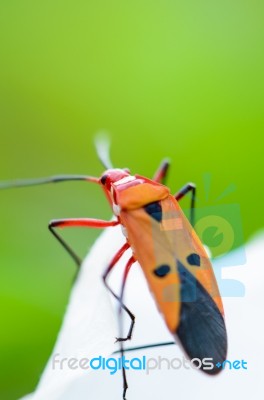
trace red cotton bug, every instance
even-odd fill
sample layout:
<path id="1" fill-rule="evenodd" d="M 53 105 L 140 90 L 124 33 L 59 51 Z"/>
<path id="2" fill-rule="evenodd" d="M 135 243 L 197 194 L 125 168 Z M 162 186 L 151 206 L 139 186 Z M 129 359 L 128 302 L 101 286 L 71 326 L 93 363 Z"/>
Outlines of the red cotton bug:
<path id="1" fill-rule="evenodd" d="M 217 368 L 216 363 L 221 363 L 226 359 L 227 347 L 227 339 L 222 302 L 209 258 L 201 242 L 193 228 L 196 187 L 190 182 L 173 196 L 163 183 L 170 163 L 165 159 L 156 172 L 152 180 L 139 175 L 131 175 L 128 169 L 114 169 L 109 159 L 107 142 L 97 141 L 97 153 L 106 170 L 99 178 L 82 175 L 67 175 L 0 183 L 0 189 L 79 180 L 101 185 L 116 218 L 110 221 L 90 218 L 53 220 L 49 224 L 50 231 L 72 257 L 79 267 L 82 261 L 58 233 L 56 228 L 77 227 L 85 227 L 102 228 L 120 225 L 126 241 L 109 263 L 103 275 L 103 280 L 107 288 L 118 301 L 121 308 L 129 315 L 131 322 L 127 336 L 116 340 L 120 342 L 120 353 L 124 353 L 123 342 L 132 338 L 135 317 L 123 302 L 125 283 L 132 265 L 138 261 L 142 269 L 157 306 L 162 315 L 169 330 L 175 339 L 177 338 L 187 356 L 192 359 L 212 358 L 214 366 L 211 370 L 200 368 L 207 374 L 217 374 L 221 369 Z M 120 294 L 116 294 L 107 282 L 107 277 L 121 257 L 131 247 L 132 255 L 125 266 Z M 191 215 L 190 223 L 179 206 L 179 201 L 191 191 Z M 125 399 L 127 384 L 125 370 L 123 367 L 123 399 Z"/>

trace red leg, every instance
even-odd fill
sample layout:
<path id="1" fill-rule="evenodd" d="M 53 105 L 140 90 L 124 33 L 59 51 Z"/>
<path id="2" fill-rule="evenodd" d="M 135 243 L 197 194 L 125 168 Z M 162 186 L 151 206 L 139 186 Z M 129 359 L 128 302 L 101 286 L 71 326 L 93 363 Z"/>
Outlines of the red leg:
<path id="1" fill-rule="evenodd" d="M 49 225 L 49 226 L 62 228 L 67 227 L 85 227 L 104 228 L 118 225 L 120 221 L 108 221 L 90 218 L 78 219 L 80 218 L 76 218 L 74 219 L 66 219 L 52 220 Z"/>
<path id="2" fill-rule="evenodd" d="M 124 309 L 131 319 L 131 326 L 129 330 L 129 333 L 125 339 L 117 338 L 117 341 L 124 341 L 132 338 L 131 337 L 131 336 L 133 328 L 135 317 L 131 311 L 127 308 L 123 302 L 123 295 L 125 283 L 128 273 L 132 265 L 135 261 L 134 257 L 132 256 L 128 261 L 126 265 L 122 283 L 121 295 L 119 296 L 115 293 L 109 285 L 106 280 L 109 274 L 124 253 L 130 246 L 127 242 L 122 246 L 122 247 L 116 254 L 107 268 L 103 276 L 103 280 L 105 285 L 107 288 L 111 293 L 118 301 L 120 306 L 120 309 Z"/>
<path id="3" fill-rule="evenodd" d="M 195 208 L 196 190 L 196 185 L 192 183 L 188 183 L 179 190 L 174 196 L 177 201 L 178 201 L 184 197 L 187 193 L 192 192 L 191 202 L 190 217 L 190 221 L 192 226 L 194 226 L 195 220 L 195 214 L 194 216 Z"/>
<path id="4" fill-rule="evenodd" d="M 117 341 L 120 341 L 120 350 L 122 358 L 124 353 L 123 345 L 123 341 L 131 338 L 132 331 L 134 325 L 135 317 L 131 311 L 127 308 L 122 299 L 123 295 L 125 281 L 131 266 L 134 262 L 134 258 L 132 256 L 127 262 L 123 278 L 121 296 L 118 296 L 112 289 L 106 281 L 107 277 L 118 261 L 124 253 L 130 246 L 127 241 L 122 247 L 116 254 L 107 268 L 103 276 L 104 283 L 107 288 L 111 293 L 118 301 L 120 305 L 120 308 L 124 310 L 128 314 L 131 319 L 131 324 L 130 328 L 129 333 L 126 339 L 121 339 L 117 338 Z M 122 370 L 123 384 L 123 399 L 125 400 L 125 397 L 128 386 L 126 376 L 126 372 L 123 366 Z M 119 322 L 120 326 L 119 329 L 121 333 L 121 329 L 122 323 L 121 318 L 119 318 Z"/>
<path id="5" fill-rule="evenodd" d="M 153 180 L 159 183 L 164 183 L 164 182 L 166 178 L 169 166 L 170 165 L 168 159 L 164 159 L 161 163 L 158 169 L 157 170 L 154 175 Z"/>
<path id="6" fill-rule="evenodd" d="M 119 298 L 120 300 L 120 305 L 119 312 L 121 312 L 123 301 L 125 284 L 127 279 L 128 274 L 131 268 L 131 267 L 136 261 L 133 256 L 128 260 L 128 261 L 126 265 L 123 277 L 121 289 L 121 293 Z M 117 341 L 123 342 L 131 339 L 134 326 L 135 322 L 135 317 L 131 312 L 131 315 L 129 314 L 131 321 L 130 327 L 127 336 L 124 338 L 117 338 Z M 122 327 L 121 317 L 120 320 L 120 327 Z"/>
<path id="7" fill-rule="evenodd" d="M 130 246 L 130 245 L 126 242 L 119 250 L 115 255 L 104 273 L 103 278 L 103 279 L 105 283 L 107 277 L 116 264 L 119 260 L 123 254 Z"/>
<path id="8" fill-rule="evenodd" d="M 50 222 L 48 227 L 51 232 L 64 248 L 70 255 L 78 266 L 80 266 L 82 261 L 79 257 L 64 240 L 55 230 L 54 228 L 77 227 L 86 227 L 103 228 L 115 226 L 119 224 L 119 221 L 106 221 L 102 220 L 92 219 L 84 218 L 86 219 L 66 219 L 54 220 Z"/>

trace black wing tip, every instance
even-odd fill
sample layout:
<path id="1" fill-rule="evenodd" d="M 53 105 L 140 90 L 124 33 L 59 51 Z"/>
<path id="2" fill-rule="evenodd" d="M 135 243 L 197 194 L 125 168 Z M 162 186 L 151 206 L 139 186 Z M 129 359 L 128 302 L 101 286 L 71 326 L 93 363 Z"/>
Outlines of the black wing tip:
<path id="1" fill-rule="evenodd" d="M 180 335 L 176 332 L 176 334 L 174 335 L 176 343 L 180 344 L 186 357 L 189 361 L 190 365 L 189 369 L 194 369 L 211 376 L 215 376 L 219 374 L 224 368 L 223 367 L 225 361 L 227 357 L 227 344 L 226 335 L 223 339 L 223 343 L 219 344 L 218 342 L 218 348 L 216 353 L 212 354 L 209 349 L 203 350 L 205 349 L 197 349 L 197 351 L 192 350 L 185 348 L 186 344 L 181 339 Z"/>
<path id="2" fill-rule="evenodd" d="M 175 332 L 185 352 L 194 365 L 198 369 L 210 375 L 215 375 L 221 372 L 223 363 L 226 359 L 227 353 L 227 333 L 224 319 L 214 300 L 204 288 L 188 270 L 180 263 L 178 263 L 178 268 L 181 281 L 181 298 L 186 300 L 181 303 L 180 320 L 179 325 Z"/>

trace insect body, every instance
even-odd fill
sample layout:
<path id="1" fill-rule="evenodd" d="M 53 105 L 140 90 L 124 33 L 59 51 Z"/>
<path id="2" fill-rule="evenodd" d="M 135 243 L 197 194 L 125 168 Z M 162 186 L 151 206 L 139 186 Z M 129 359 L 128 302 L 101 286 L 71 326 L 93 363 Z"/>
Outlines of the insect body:
<path id="1" fill-rule="evenodd" d="M 102 187 L 115 215 L 115 220 L 107 221 L 88 218 L 55 220 L 50 222 L 49 228 L 79 266 L 81 260 L 58 233 L 57 228 L 80 226 L 101 228 L 120 225 L 126 239 L 125 243 L 109 264 L 103 276 L 104 281 L 107 287 L 119 302 L 121 308 L 127 312 L 131 319 L 130 327 L 126 337 L 118 338 L 123 355 L 123 342 L 131 338 L 134 325 L 135 317 L 123 302 L 125 283 L 131 267 L 137 260 L 143 271 L 158 308 L 162 314 L 168 328 L 174 337 L 178 338 L 185 352 L 190 359 L 212 358 L 215 365 L 224 361 L 226 357 L 227 345 L 227 340 L 222 303 L 210 261 L 199 238 L 181 209 L 178 202 L 187 192 L 192 192 L 191 213 L 191 223 L 194 219 L 195 186 L 189 183 L 173 196 L 167 187 L 162 184 L 169 165 L 167 161 L 163 162 L 152 180 L 139 175 L 132 176 L 127 169 L 113 169 L 105 152 L 99 148 L 99 156 L 107 168 L 100 178 L 85 176 L 58 176 L 34 180 L 21 181 L 0 184 L 0 188 L 5 188 L 71 180 L 84 180 L 98 184 Z M 132 248 L 132 255 L 125 266 L 121 294 L 117 295 L 108 284 L 107 278 L 117 262 L 128 248 Z M 124 368 L 123 370 L 124 389 L 123 398 L 125 399 L 127 384 Z M 221 370 L 215 367 L 210 370 L 204 369 L 205 373 L 214 374 Z"/>
<path id="2" fill-rule="evenodd" d="M 172 196 L 166 186 L 138 175 L 132 176 L 127 173 L 115 170 L 109 170 L 102 175 L 101 182 L 107 191 L 118 221 L 124 228 L 128 245 L 132 247 L 133 254 L 131 262 L 139 261 L 147 280 L 150 289 L 171 333 L 179 338 L 184 350 L 191 359 L 212 357 L 216 362 L 225 360 L 227 343 L 222 303 L 210 261 L 198 237 L 182 211 L 176 199 L 180 197 L 182 190 L 176 197 Z M 204 370 L 210 373 L 216 373 L 220 371 L 216 366 L 213 370 Z"/>

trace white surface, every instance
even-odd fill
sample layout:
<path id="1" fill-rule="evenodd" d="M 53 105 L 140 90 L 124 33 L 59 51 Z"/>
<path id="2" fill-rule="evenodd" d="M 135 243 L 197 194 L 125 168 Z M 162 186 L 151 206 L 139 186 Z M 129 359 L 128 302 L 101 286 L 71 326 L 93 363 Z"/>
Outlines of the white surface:
<path id="1" fill-rule="evenodd" d="M 162 398 L 208 400 L 237 399 L 244 400 L 249 399 L 260 400 L 264 399 L 262 360 L 264 356 L 263 345 L 263 328 L 264 240 L 264 236 L 259 236 L 247 245 L 246 251 L 247 261 L 245 265 L 223 269 L 222 278 L 236 279 L 244 283 L 245 289 L 245 297 L 223 298 L 225 311 L 229 345 L 228 360 L 244 359 L 248 364 L 248 370 L 226 370 L 213 378 L 195 370 L 169 370 L 165 369 L 152 371 L 148 376 L 145 371 L 128 371 L 129 388 L 127 394 L 127 400 L 158 400 Z M 108 229 L 98 240 L 84 263 L 82 272 L 74 287 L 66 315 L 54 352 L 69 357 L 88 357 L 109 356 L 115 347 L 113 340 L 117 333 L 116 321 L 108 294 L 102 284 L 101 273 L 115 252 L 122 244 L 124 240 L 119 227 Z M 122 399 L 122 381 L 120 372 L 110 376 L 109 371 L 53 370 L 49 361 L 39 384 L 34 394 L 30 396 L 30 400 L 79 400 Z M 126 293 L 126 302 L 136 316 L 136 324 L 133 339 L 129 346 L 167 341 L 172 339 L 155 307 L 140 268 L 135 263 L 129 276 Z M 145 354 L 148 358 L 161 356 L 171 358 L 182 357 L 181 349 L 177 345 L 130 353 L 126 353 L 128 357 L 141 357 Z M 118 281 L 128 255 L 121 260 L 111 281 L 113 287 L 119 288 Z M 231 260 L 239 256 L 239 249 L 228 256 Z M 124 326 L 128 326 L 128 320 Z"/>

